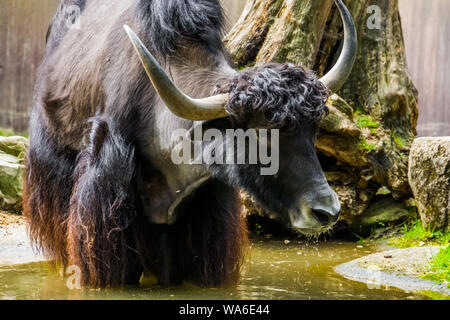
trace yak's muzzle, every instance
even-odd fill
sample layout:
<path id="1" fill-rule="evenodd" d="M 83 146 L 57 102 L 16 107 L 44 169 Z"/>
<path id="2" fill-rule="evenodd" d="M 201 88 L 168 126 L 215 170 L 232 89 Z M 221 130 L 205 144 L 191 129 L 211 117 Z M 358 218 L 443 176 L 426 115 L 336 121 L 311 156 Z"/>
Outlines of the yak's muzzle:
<path id="1" fill-rule="evenodd" d="M 321 188 L 321 189 L 314 192 L 310 192 L 301 198 L 298 208 L 289 211 L 289 216 L 292 227 L 305 234 L 318 234 L 329 229 L 336 224 L 339 218 L 341 210 L 341 205 L 337 194 L 327 185 Z"/>

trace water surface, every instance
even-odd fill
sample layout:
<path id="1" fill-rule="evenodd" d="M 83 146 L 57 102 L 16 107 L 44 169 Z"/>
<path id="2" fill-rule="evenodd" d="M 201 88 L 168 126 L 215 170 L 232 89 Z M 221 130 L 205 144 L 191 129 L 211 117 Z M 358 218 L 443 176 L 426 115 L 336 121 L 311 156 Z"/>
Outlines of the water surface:
<path id="1" fill-rule="evenodd" d="M 270 240 L 263 240 L 254 240 L 242 273 L 241 281 L 235 286 L 228 288 L 200 288 L 190 284 L 169 288 L 161 288 L 151 279 L 145 279 L 141 287 L 128 287 L 120 289 L 100 290 L 85 289 L 81 290 L 69 290 L 66 285 L 66 279 L 49 271 L 47 262 L 0 267 L 0 299 L 164 299 L 287 299 L 291 300 L 328 299 L 427 299 L 419 294 L 409 293 L 393 288 L 373 288 L 361 283 L 345 279 L 334 271 L 335 266 L 380 250 L 379 248 L 367 246 L 362 247 L 353 242 L 333 241 L 326 242 Z"/>

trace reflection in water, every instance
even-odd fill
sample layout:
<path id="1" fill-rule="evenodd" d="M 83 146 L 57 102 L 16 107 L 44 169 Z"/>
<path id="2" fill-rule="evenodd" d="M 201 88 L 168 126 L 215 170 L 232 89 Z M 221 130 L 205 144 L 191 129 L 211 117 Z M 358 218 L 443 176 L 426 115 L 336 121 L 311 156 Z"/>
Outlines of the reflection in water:
<path id="1" fill-rule="evenodd" d="M 188 284 L 172 288 L 162 288 L 157 285 L 155 279 L 145 279 L 140 287 L 128 287 L 120 289 L 100 290 L 85 289 L 81 290 L 69 290 L 66 286 L 66 279 L 49 271 L 47 263 L 35 263 L 17 266 L 0 267 L 0 299 L 270 299 L 381 299 L 425 299 L 425 296 L 407 293 L 393 288 L 371 289 L 364 284 L 345 279 L 333 271 L 333 267 L 356 258 L 375 252 L 377 248 L 365 247 L 359 247 L 353 242 L 340 242 L 336 241 L 311 243 L 293 241 L 287 244 L 283 241 L 269 240 L 255 240 L 249 253 L 247 261 L 242 272 L 242 277 L 240 283 L 230 288 L 201 288 Z"/>

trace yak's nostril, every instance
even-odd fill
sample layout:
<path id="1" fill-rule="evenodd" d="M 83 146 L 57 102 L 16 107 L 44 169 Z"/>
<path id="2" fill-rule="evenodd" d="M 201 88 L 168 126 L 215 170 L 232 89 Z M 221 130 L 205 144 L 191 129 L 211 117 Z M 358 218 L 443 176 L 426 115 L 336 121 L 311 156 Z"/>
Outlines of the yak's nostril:
<path id="1" fill-rule="evenodd" d="M 330 215 L 324 211 L 320 210 L 313 210 L 313 212 L 318 221 L 324 226 L 328 225 L 331 219 L 330 220 Z"/>

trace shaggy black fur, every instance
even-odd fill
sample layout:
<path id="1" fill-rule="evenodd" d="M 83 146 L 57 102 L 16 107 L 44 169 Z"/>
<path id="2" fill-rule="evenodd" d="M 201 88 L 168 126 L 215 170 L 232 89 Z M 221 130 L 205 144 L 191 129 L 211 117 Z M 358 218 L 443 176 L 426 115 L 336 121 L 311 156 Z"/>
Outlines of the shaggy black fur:
<path id="1" fill-rule="evenodd" d="M 72 174 L 74 170 L 77 153 L 71 149 L 60 146 L 56 140 L 50 136 L 43 125 L 44 121 L 35 108 L 32 114 L 30 131 L 32 135 L 26 159 L 26 173 L 24 187 L 24 211 L 30 225 L 31 238 L 35 243 L 36 247 L 40 249 L 51 259 L 64 263 L 68 261 L 66 234 L 67 230 L 66 223 L 69 212 L 69 205 L 73 184 Z"/>
<path id="2" fill-rule="evenodd" d="M 298 132 L 304 123 L 317 123 L 328 111 L 325 103 L 329 93 L 327 88 L 321 83 L 313 72 L 291 64 L 281 64 L 271 63 L 262 66 L 240 72 L 226 85 L 217 88 L 216 93 L 230 93 L 230 98 L 226 107 L 236 126 L 241 127 L 281 129 L 290 132 Z"/>
<path id="3" fill-rule="evenodd" d="M 141 236 L 137 240 L 137 249 L 145 273 L 154 273 L 162 285 L 180 284 L 183 280 L 188 280 L 203 286 L 215 286 L 235 283 L 239 276 L 239 272 L 248 243 L 248 237 L 245 219 L 241 212 L 240 204 L 236 190 L 215 179 L 212 179 L 196 191 L 179 209 L 181 213 L 176 223 L 170 226 L 149 225 L 139 217 L 133 227 L 136 235 Z"/>
<path id="4" fill-rule="evenodd" d="M 224 20 L 223 12 L 219 1 L 215 0 L 197 0 L 193 1 L 179 0 L 140 0 L 138 7 L 138 20 L 143 22 L 143 31 L 147 32 L 149 42 L 157 52 L 163 56 L 174 53 L 179 45 L 200 46 L 212 53 L 222 50 L 223 45 L 221 39 Z"/>
<path id="5" fill-rule="evenodd" d="M 136 254 L 131 236 L 127 231 L 136 217 L 134 183 L 134 176 L 136 168 L 135 146 L 126 140 L 125 130 L 119 126 L 117 121 L 93 119 L 88 148 L 78 154 L 74 176 L 75 183 L 70 201 L 70 210 L 68 222 L 68 248 L 70 259 L 69 263 L 80 266 L 85 276 L 84 282 L 97 286 L 107 283 L 114 285 L 119 285 L 126 282 L 132 268 L 137 263 L 130 263 L 130 257 Z"/>

